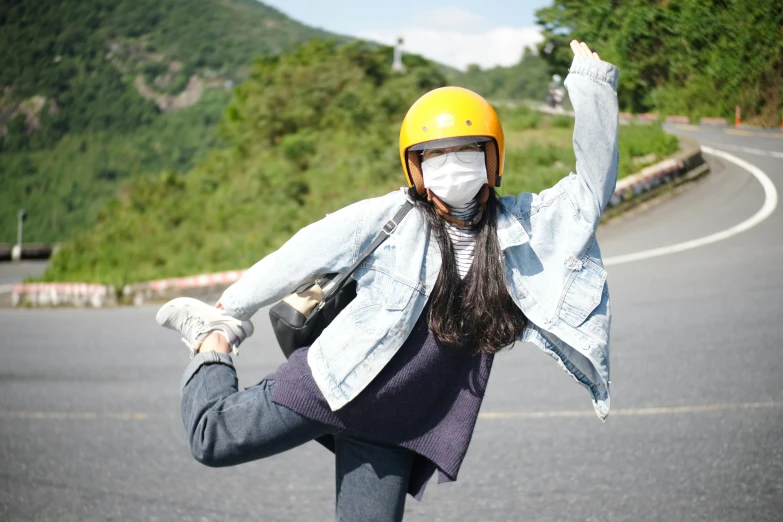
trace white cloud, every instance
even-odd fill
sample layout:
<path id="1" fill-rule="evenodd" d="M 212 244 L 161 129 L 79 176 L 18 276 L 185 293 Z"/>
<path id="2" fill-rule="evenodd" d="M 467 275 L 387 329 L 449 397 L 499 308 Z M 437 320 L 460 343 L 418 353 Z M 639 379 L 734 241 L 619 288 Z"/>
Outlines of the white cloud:
<path id="1" fill-rule="evenodd" d="M 471 29 L 479 25 L 463 15 L 470 15 L 474 21 L 483 19 L 466 12 L 459 13 L 451 9 L 451 18 L 444 15 L 437 26 L 433 23 L 431 27 L 412 26 L 393 30 L 370 30 L 359 33 L 358 37 L 390 45 L 394 44 L 399 36 L 404 39 L 403 50 L 421 55 L 447 65 L 463 70 L 471 63 L 479 64 L 484 69 L 499 65 L 508 66 L 519 63 L 524 47 L 533 47 L 543 39 L 537 27 L 504 27 L 486 28 L 476 31 Z M 417 18 L 417 20 L 427 20 L 428 18 Z"/>
<path id="2" fill-rule="evenodd" d="M 467 32 L 477 32 L 489 30 L 489 25 L 486 20 L 481 16 L 459 8 L 453 7 L 441 7 L 438 8 L 414 12 L 413 17 L 420 25 L 433 29 L 446 31 Z"/>

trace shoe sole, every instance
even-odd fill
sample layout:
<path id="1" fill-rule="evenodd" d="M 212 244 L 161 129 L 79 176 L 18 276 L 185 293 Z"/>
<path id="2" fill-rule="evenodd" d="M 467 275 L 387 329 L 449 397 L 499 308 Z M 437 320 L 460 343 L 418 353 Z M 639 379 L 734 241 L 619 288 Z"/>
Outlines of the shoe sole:
<path id="1" fill-rule="evenodd" d="M 227 318 L 238 321 L 239 325 L 245 334 L 245 338 L 250 337 L 254 332 L 254 327 L 250 321 L 242 321 L 229 316 L 224 312 L 197 299 L 188 297 L 178 297 L 166 303 L 161 307 L 156 315 L 156 322 L 161 326 L 175 330 L 177 330 L 165 324 L 173 316 L 172 311 L 188 308 L 188 314 L 191 308 L 206 312 L 200 315 L 208 322 L 219 322 L 223 321 Z"/>

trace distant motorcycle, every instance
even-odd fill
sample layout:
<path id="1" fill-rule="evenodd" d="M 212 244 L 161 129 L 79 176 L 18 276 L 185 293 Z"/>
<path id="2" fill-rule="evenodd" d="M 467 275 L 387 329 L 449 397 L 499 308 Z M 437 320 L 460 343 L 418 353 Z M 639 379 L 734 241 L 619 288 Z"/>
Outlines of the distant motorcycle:
<path id="1" fill-rule="evenodd" d="M 546 102 L 549 107 L 559 112 L 564 110 L 563 106 L 563 102 L 566 92 L 562 84 L 562 78 L 558 75 L 553 75 L 552 80 L 549 84 Z"/>

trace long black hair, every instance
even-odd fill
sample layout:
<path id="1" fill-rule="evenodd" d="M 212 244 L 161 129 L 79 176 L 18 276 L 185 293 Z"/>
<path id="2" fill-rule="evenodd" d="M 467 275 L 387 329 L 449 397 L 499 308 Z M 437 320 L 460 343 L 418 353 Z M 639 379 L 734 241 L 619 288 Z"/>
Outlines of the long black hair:
<path id="1" fill-rule="evenodd" d="M 447 344 L 461 346 L 475 346 L 477 351 L 493 354 L 512 343 L 525 326 L 527 319 L 512 299 L 507 290 L 502 254 L 497 237 L 497 214 L 502 206 L 494 190 L 490 190 L 483 217 L 476 227 L 475 249 L 470 277 L 463 281 L 459 276 L 451 240 L 446 228 L 445 220 L 439 216 L 431 203 L 423 196 L 418 195 L 415 187 L 411 187 L 410 194 L 419 210 L 425 217 L 438 242 L 441 252 L 442 261 L 441 268 L 430 298 L 429 315 L 429 328 L 438 340 Z"/>

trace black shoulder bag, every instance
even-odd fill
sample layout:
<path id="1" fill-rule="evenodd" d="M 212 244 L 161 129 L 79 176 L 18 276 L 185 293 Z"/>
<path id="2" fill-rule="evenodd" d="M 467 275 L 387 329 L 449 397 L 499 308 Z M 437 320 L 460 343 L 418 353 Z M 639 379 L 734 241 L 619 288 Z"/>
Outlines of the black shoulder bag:
<path id="1" fill-rule="evenodd" d="M 273 330 L 283 353 L 288 358 L 299 348 L 312 345 L 328 325 L 356 296 L 356 282 L 351 277 L 354 271 L 393 233 L 397 226 L 414 205 L 407 200 L 392 219 L 386 223 L 381 231 L 369 246 L 345 273 L 328 274 L 311 283 L 307 283 L 271 307 L 269 313 Z"/>

